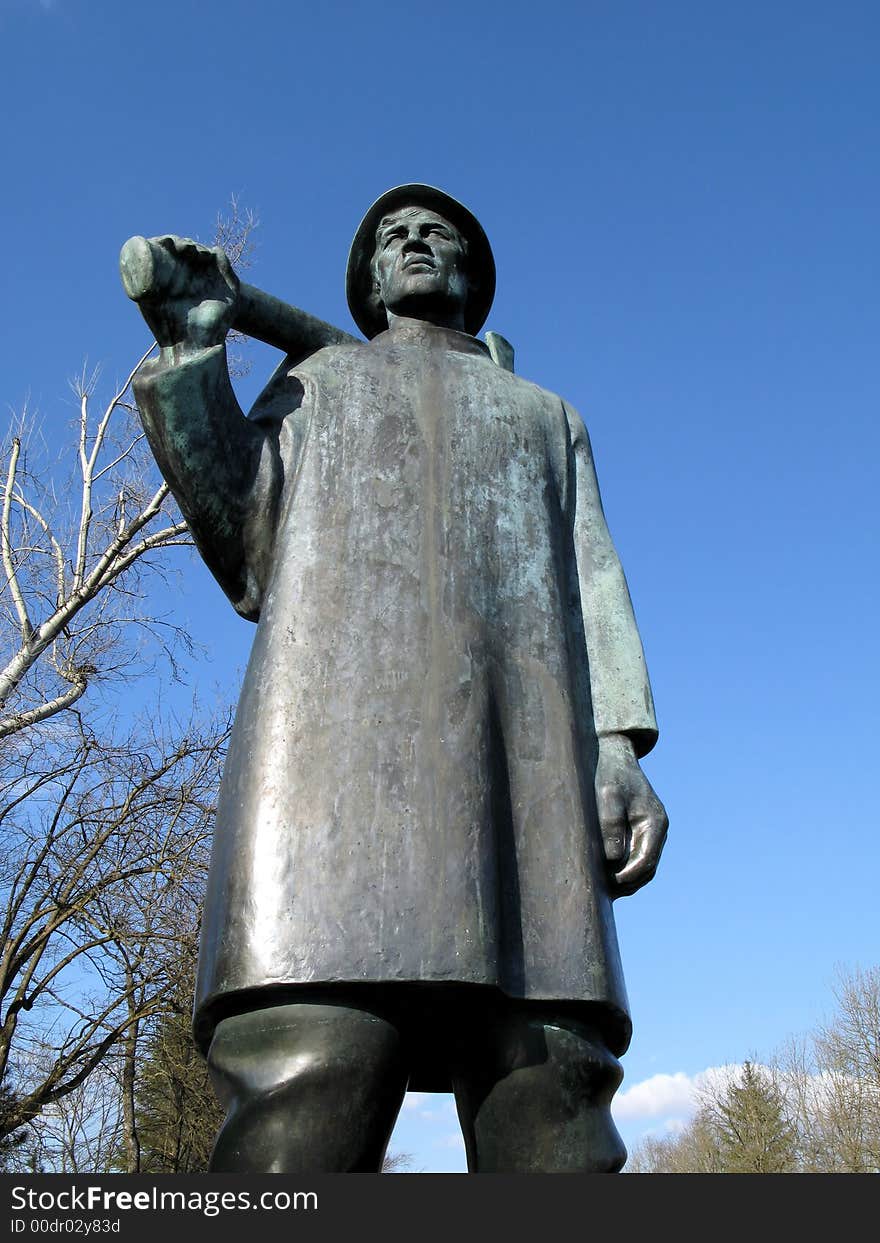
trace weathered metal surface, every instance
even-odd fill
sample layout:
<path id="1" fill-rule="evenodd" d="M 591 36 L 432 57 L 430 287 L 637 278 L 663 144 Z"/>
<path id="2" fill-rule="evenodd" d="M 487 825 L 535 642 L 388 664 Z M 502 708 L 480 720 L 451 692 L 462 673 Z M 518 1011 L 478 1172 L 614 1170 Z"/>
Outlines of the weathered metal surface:
<path id="1" fill-rule="evenodd" d="M 476 338 L 494 289 L 494 264 L 483 231 L 467 210 L 430 187 L 385 194 L 368 212 L 351 249 L 348 294 L 369 343 L 296 341 L 246 420 L 230 387 L 222 339 L 241 308 L 241 289 L 224 256 L 174 237 L 158 239 L 176 275 L 139 302 L 163 349 L 136 381 L 137 400 L 154 453 L 183 510 L 203 557 L 240 613 L 258 622 L 222 786 L 202 935 L 196 1021 L 204 1046 L 232 1014 L 308 999 L 381 1015 L 395 1029 L 423 1032 L 407 1063 L 435 1087 L 453 1069 L 448 1050 L 425 1035 L 432 1012 L 469 1031 L 497 1029 L 497 1056 L 540 1008 L 542 1022 L 588 1023 L 600 1046 L 620 1054 L 630 1036 L 611 900 L 651 879 L 665 836 L 666 816 L 636 762 L 657 739 L 653 703 L 626 583 L 604 520 L 586 428 L 563 399 L 514 375 L 510 345 L 490 334 L 491 350 Z M 536 1103 L 550 1131 L 565 1130 L 583 1046 L 583 1033 L 561 1039 Z M 593 1091 L 585 1079 L 583 1126 L 595 1128 L 595 1169 L 619 1164 L 619 1144 L 606 1126 L 614 1073 Z M 504 1148 L 503 1124 L 486 1123 L 484 1148 Z M 570 1153 L 585 1141 L 573 1122 L 560 1144 Z M 457 1045 L 461 1083 L 478 1081 L 477 1063 L 465 1070 Z M 542 1168 L 541 1142 L 522 1168 Z"/>
<path id="2" fill-rule="evenodd" d="M 623 577 L 604 525 L 591 469 L 579 420 L 557 397 L 495 367 L 473 337 L 428 325 L 391 330 L 368 345 L 329 348 L 275 381 L 254 409 L 277 492 L 255 486 L 252 505 L 272 541 L 273 555 L 239 576 L 252 585 L 247 609 L 261 614 L 225 773 L 202 937 L 198 1008 L 210 1008 L 227 993 L 288 983 L 422 981 L 492 984 L 514 996 L 599 1001 L 622 1012 L 626 1007 L 594 800 L 595 714 L 606 730 L 653 732 L 650 696 Z M 226 362 L 220 349 L 140 385 L 140 406 L 172 408 L 176 392 L 209 391 L 220 401 Z M 613 656 L 615 674 L 603 702 L 591 705 L 583 610 L 595 642 L 594 663 Z M 579 507 L 593 518 L 587 562 L 602 569 L 581 593 L 574 530 Z M 600 650 L 609 634 L 614 652 Z"/>
<path id="3" fill-rule="evenodd" d="M 294 357 L 296 361 L 329 344 L 352 343 L 356 340 L 353 336 L 251 285 L 240 282 L 232 327 L 269 344 Z M 171 253 L 159 240 L 134 236 L 123 245 L 120 255 L 120 271 L 126 294 L 135 301 L 160 298 L 168 293 L 176 278 L 176 263 Z"/>

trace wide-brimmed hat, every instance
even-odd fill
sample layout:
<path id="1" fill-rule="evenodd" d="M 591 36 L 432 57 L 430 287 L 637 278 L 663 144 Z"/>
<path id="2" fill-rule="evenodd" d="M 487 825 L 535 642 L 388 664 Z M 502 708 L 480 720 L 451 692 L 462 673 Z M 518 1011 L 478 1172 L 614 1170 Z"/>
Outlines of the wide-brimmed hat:
<path id="1" fill-rule="evenodd" d="M 388 328 L 385 310 L 375 295 L 371 266 L 375 251 L 377 229 L 382 218 L 391 212 L 409 206 L 425 207 L 436 211 L 457 228 L 467 242 L 468 250 L 467 264 L 471 287 L 464 315 L 465 330 L 475 336 L 486 320 L 494 297 L 496 276 L 494 258 L 484 230 L 472 213 L 459 202 L 436 187 L 416 183 L 394 187 L 378 198 L 368 210 L 355 233 L 348 259 L 346 285 L 348 304 L 355 322 L 369 339 Z"/>

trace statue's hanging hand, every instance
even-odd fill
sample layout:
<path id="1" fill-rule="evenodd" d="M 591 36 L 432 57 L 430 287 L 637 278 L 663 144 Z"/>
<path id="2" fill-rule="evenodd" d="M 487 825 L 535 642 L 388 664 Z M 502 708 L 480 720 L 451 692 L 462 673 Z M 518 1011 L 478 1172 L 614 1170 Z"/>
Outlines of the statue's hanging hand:
<path id="1" fill-rule="evenodd" d="M 605 853 L 612 877 L 612 896 L 623 896 L 634 892 L 653 878 L 666 838 L 668 819 L 664 808 L 641 769 L 629 738 L 621 734 L 600 736 L 595 787 L 598 813 Z"/>
<path id="2" fill-rule="evenodd" d="M 163 353 L 170 351 L 174 358 L 221 343 L 232 325 L 239 296 L 239 282 L 224 251 L 218 247 L 210 248 L 172 234 L 150 239 L 132 237 L 123 247 L 120 256 L 120 268 L 127 295 L 135 300 Z"/>

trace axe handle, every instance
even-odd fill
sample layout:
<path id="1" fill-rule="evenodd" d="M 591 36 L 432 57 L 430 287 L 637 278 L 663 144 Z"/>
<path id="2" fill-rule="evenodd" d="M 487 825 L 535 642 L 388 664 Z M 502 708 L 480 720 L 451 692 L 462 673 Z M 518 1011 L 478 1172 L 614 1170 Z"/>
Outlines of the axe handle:
<path id="1" fill-rule="evenodd" d="M 241 283 L 233 328 L 273 346 L 290 356 L 295 363 L 329 344 L 356 344 L 359 339 L 249 284 Z M 134 236 L 125 243 L 120 253 L 120 268 L 123 284 L 129 297 L 137 301 L 145 297 L 159 298 L 173 278 L 173 261 L 160 244 L 140 236 Z M 492 360 L 505 370 L 514 371 L 514 348 L 499 334 L 487 331 L 486 340 Z"/>
<path id="2" fill-rule="evenodd" d="M 302 358 L 330 344 L 357 343 L 357 338 L 251 285 L 242 282 L 233 326 L 238 330 L 267 343 L 290 355 Z"/>
<path id="3" fill-rule="evenodd" d="M 357 338 L 251 285 L 241 283 L 233 328 L 263 341 L 300 360 L 326 345 L 357 342 Z M 125 242 L 120 254 L 120 270 L 125 291 L 135 302 L 145 298 L 159 299 L 172 282 L 174 275 L 174 260 L 159 243 L 136 235 Z"/>

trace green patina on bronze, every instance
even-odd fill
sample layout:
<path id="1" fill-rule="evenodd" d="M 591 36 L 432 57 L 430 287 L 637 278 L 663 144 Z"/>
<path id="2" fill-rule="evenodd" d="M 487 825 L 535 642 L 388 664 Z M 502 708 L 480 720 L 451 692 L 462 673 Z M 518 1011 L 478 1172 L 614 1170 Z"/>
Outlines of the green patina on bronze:
<path id="1" fill-rule="evenodd" d="M 604 519 L 586 427 L 567 401 L 513 374 L 513 348 L 495 332 L 476 339 L 491 305 L 496 275 L 488 240 L 472 213 L 433 187 L 410 185 L 383 194 L 360 223 L 349 259 L 347 294 L 364 342 L 237 281 L 224 255 L 177 238 L 132 239 L 122 251 L 123 280 L 161 343 L 160 357 L 137 377 L 135 389 L 147 436 L 204 558 L 238 612 L 258 623 L 223 781 L 202 934 L 195 1028 L 231 1106 L 215 1169 L 372 1168 L 404 1087 L 456 1088 L 474 1169 L 614 1169 L 623 1158 L 607 1109 L 631 1029 L 611 905 L 654 875 L 666 819 L 637 762 L 657 739 L 652 697 L 625 579 Z M 287 353 L 248 417 L 243 417 L 229 381 L 223 338 L 232 324 L 278 345 Z M 364 1143 L 352 1159 L 335 1116 L 346 1075 L 326 1076 L 320 1110 L 293 1068 L 311 1057 L 315 1066 L 357 1063 L 374 1089 L 357 1098 Z M 528 1135 L 514 1142 L 519 1084 L 534 1083 Z"/>

